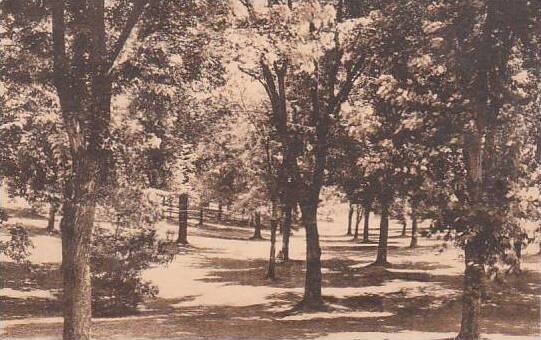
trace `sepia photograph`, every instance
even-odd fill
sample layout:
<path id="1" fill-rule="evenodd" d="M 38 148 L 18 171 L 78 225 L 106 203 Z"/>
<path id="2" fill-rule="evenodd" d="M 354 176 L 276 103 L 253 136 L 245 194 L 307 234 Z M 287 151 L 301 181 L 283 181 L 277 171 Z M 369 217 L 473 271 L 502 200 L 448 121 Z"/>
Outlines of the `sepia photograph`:
<path id="1" fill-rule="evenodd" d="M 0 339 L 27 340 L 153 340 L 538 340 L 541 332 L 541 0 L 0 0 Z"/>

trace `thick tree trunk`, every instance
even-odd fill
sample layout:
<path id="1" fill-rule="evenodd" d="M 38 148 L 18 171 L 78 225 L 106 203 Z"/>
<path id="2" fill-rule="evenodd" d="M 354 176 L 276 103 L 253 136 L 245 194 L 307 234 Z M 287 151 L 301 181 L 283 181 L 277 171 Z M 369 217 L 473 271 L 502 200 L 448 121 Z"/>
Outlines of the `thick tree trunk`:
<path id="1" fill-rule="evenodd" d="M 465 247 L 465 265 L 464 286 L 462 308 L 461 328 L 457 339 L 464 340 L 475 340 L 480 339 L 480 320 L 481 298 L 483 287 L 484 268 L 480 254 L 481 248 L 483 242 L 475 234 L 473 239 L 469 240 Z M 481 203 L 483 183 L 483 139 L 482 128 L 478 121 L 475 121 L 476 125 L 472 131 L 468 132 L 465 136 L 465 155 L 468 179 L 468 196 L 470 203 L 474 206 Z"/>
<path id="2" fill-rule="evenodd" d="M 464 280 L 464 285 L 461 327 L 457 340 L 475 340 L 480 339 L 480 318 L 481 300 L 482 284 L 484 273 L 484 269 L 474 244 L 470 243 L 465 250 L 465 264 L 466 266 Z"/>
<path id="3" fill-rule="evenodd" d="M 54 232 L 55 220 L 56 219 L 57 205 L 53 203 L 50 203 L 49 211 L 47 228 L 47 232 L 50 233 Z"/>
<path id="4" fill-rule="evenodd" d="M 284 209 L 282 225 L 283 232 L 282 237 L 282 251 L 283 261 L 285 262 L 289 260 L 289 241 L 291 233 L 292 213 L 292 207 L 285 204 Z"/>
<path id="5" fill-rule="evenodd" d="M 91 204 L 82 204 L 79 206 L 68 205 L 64 209 L 64 216 L 62 222 L 62 242 L 63 246 L 62 257 L 62 268 L 64 288 L 64 304 L 63 309 L 64 313 L 64 322 L 63 339 L 68 340 L 73 340 L 90 339 L 91 325 L 91 281 L 89 260 L 90 256 L 90 242 L 93 225 L 94 213 L 94 206 Z"/>
<path id="6" fill-rule="evenodd" d="M 322 277 L 321 270 L 321 251 L 319 242 L 319 238 L 317 226 L 317 203 L 305 204 L 301 204 L 302 219 L 306 232 L 306 272 L 304 298 L 302 303 L 304 307 L 316 309 L 324 305 L 321 293 L 321 281 Z"/>
<path id="7" fill-rule="evenodd" d="M 364 219 L 363 238 L 363 243 L 368 243 L 369 241 L 369 222 L 370 212 L 370 208 L 365 208 L 364 213 Z"/>
<path id="8" fill-rule="evenodd" d="M 61 222 L 63 291 L 64 305 L 63 311 L 64 317 L 63 340 L 85 340 L 91 338 L 91 285 L 90 260 L 91 240 L 99 184 L 107 175 L 107 161 L 103 160 L 106 154 L 102 152 L 108 136 L 111 113 L 112 79 L 111 74 L 116 61 L 145 7 L 145 2 L 137 2 L 110 55 L 107 50 L 107 38 L 105 20 L 105 1 L 69 2 L 56 0 L 50 2 L 52 34 L 53 78 L 62 112 L 62 120 L 70 148 L 72 173 L 67 180 L 64 188 L 63 217 Z M 70 29 L 72 51 L 67 54 L 66 41 L 66 21 L 70 22 Z"/>
<path id="9" fill-rule="evenodd" d="M 382 202 L 381 214 L 380 229 L 378 248 L 377 253 L 377 257 L 374 265 L 381 266 L 386 266 L 390 263 L 387 262 L 387 248 L 388 236 L 389 220 L 389 216 L 388 212 L 389 204 Z"/>
<path id="10" fill-rule="evenodd" d="M 359 226 L 362 216 L 362 209 L 360 205 L 357 205 L 356 209 L 356 213 L 355 228 L 353 240 L 358 240 L 359 234 Z"/>
<path id="11" fill-rule="evenodd" d="M 414 248 L 417 247 L 418 239 L 418 233 L 417 228 L 418 230 L 417 217 L 417 204 L 412 202 L 411 207 L 412 233 L 411 235 L 410 248 Z"/>
<path id="12" fill-rule="evenodd" d="M 177 243 L 184 244 L 188 244 L 187 236 L 188 218 L 188 194 L 180 194 L 179 197 L 179 218 L 178 222 L 179 228 Z"/>
<path id="13" fill-rule="evenodd" d="M 352 203 L 350 201 L 349 205 L 348 218 L 348 226 L 346 235 L 351 236 L 352 234 L 352 219 L 354 211 L 354 208 Z"/>
<path id="14" fill-rule="evenodd" d="M 254 228 L 254 234 L 251 239 L 258 240 L 259 240 L 263 239 L 261 233 L 261 217 L 260 212 L 256 212 L 253 214 Z"/>
<path id="15" fill-rule="evenodd" d="M 91 279 L 90 264 L 91 238 L 95 216 L 96 182 L 95 176 L 97 165 L 86 155 L 83 159 L 74 161 L 73 185 L 69 184 L 66 189 L 66 199 L 63 205 L 63 217 L 61 223 L 62 253 L 62 270 L 64 291 L 63 292 L 64 304 L 63 308 L 64 320 L 63 340 L 82 340 L 90 339 L 91 327 Z"/>

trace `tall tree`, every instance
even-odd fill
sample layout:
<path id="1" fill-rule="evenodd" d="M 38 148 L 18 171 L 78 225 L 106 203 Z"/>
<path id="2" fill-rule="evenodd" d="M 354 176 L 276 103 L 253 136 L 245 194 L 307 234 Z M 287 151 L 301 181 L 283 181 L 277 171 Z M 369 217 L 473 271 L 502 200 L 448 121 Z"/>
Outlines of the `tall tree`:
<path id="1" fill-rule="evenodd" d="M 540 6 L 538 2 L 518 1 L 512 3 L 505 1 L 469 1 L 461 3 L 442 1 L 432 7 L 433 13 L 437 15 L 429 30 L 435 38 L 443 38 L 443 46 L 435 51 L 451 77 L 455 100 L 452 114 L 463 119 L 462 126 L 457 135 L 461 142 L 462 154 L 464 158 L 465 183 L 458 197 L 462 208 L 458 220 L 462 222 L 460 243 L 465 251 L 465 270 L 462 318 L 459 339 L 480 339 L 481 283 L 485 274 L 485 267 L 494 263 L 494 259 L 503 255 L 501 250 L 510 247 L 499 241 L 501 236 L 515 234 L 514 216 L 518 213 L 508 208 L 513 205 L 510 192 L 517 190 L 509 184 L 517 181 L 502 182 L 502 176 L 506 176 L 496 166 L 499 153 L 506 149 L 498 146 L 497 133 L 502 127 L 520 117 L 518 108 L 531 100 L 525 82 L 516 78 L 516 74 L 529 75 L 529 82 L 539 81 L 533 65 L 540 63 L 535 51 L 538 47 Z"/>
<path id="2" fill-rule="evenodd" d="M 317 212 L 320 191 L 325 182 L 325 173 L 331 132 L 340 120 L 341 106 L 347 99 L 365 66 L 366 51 L 359 48 L 359 40 L 369 40 L 372 30 L 367 28 L 374 18 L 352 19 L 344 22 L 342 1 L 337 6 L 323 5 L 316 1 L 293 3 L 291 7 L 277 4 L 264 9 L 249 5 L 245 21 L 241 23 L 248 35 L 237 29 L 234 38 L 237 46 L 246 48 L 245 58 L 239 67 L 262 84 L 271 104 L 271 121 L 274 131 L 274 138 L 279 144 L 282 161 L 278 171 L 279 182 L 284 184 L 278 186 L 279 197 L 288 197 L 289 188 L 293 188 L 302 213 L 302 221 L 306 232 L 307 266 L 303 304 L 306 308 L 319 308 L 323 303 L 321 295 L 321 253 L 317 223 Z M 255 36 L 259 41 L 253 42 Z"/>
<path id="3" fill-rule="evenodd" d="M 111 169 L 114 163 L 112 129 L 112 99 L 122 93 L 123 86 L 132 81 L 135 69 L 127 67 L 134 59 L 133 44 L 144 50 L 153 45 L 152 38 L 180 46 L 178 36 L 181 28 L 195 23 L 189 20 L 181 20 L 189 13 L 211 13 L 220 6 L 215 6 L 202 10 L 204 3 L 170 1 L 166 2 L 138 0 L 134 1 L 75 1 L 53 0 L 47 2 L 25 1 L 3 1 L 0 8 L 3 41 L 11 42 L 2 66 L 2 77 L 11 93 L 16 94 L 16 86 L 30 90 L 35 89 L 54 94 L 54 103 L 58 108 L 60 119 L 54 124 L 67 135 L 68 164 L 69 168 L 62 187 L 62 267 L 64 287 L 64 339 L 90 339 L 91 297 L 89 260 L 90 243 L 96 208 L 104 190 L 105 185 L 113 180 Z M 153 59 L 146 55 L 144 67 L 146 71 L 152 70 Z M 15 95 L 23 104 L 32 99 Z M 166 29 L 170 39 L 166 39 L 158 33 Z M 30 115 L 38 115 L 40 111 L 28 111 Z M 16 49 L 12 46 L 24 46 Z"/>

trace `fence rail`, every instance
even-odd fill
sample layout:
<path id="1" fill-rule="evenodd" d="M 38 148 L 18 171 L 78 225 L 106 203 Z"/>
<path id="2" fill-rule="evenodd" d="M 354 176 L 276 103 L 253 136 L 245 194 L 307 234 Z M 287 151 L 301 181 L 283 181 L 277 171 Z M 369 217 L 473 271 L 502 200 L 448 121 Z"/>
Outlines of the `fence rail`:
<path id="1" fill-rule="evenodd" d="M 208 206 L 198 206 L 190 205 L 189 199 L 187 194 L 179 194 L 181 195 L 162 196 L 162 213 L 164 217 L 171 220 L 174 219 L 178 221 L 179 227 L 179 238 L 184 238 L 187 231 L 188 220 L 198 220 L 198 225 L 202 225 L 208 221 L 230 224 L 245 225 L 249 225 L 248 215 L 221 209 L 215 209 Z"/>
<path id="2" fill-rule="evenodd" d="M 202 225 L 209 222 L 247 226 L 249 225 L 249 215 L 231 211 L 226 209 L 217 209 L 206 206 L 199 206 L 189 205 L 190 201 L 187 194 L 162 196 L 161 209 L 162 217 L 169 220 L 174 220 L 177 222 L 179 229 L 178 233 L 179 237 L 177 242 L 182 243 L 187 243 L 187 229 L 189 220 L 197 221 L 197 225 Z M 109 223 L 119 225 L 123 224 L 120 219 L 114 220 L 98 219 L 94 222 L 103 223 Z M 261 220 L 266 220 L 266 217 L 261 216 Z M 262 226 L 264 229 L 265 222 L 262 221 Z"/>

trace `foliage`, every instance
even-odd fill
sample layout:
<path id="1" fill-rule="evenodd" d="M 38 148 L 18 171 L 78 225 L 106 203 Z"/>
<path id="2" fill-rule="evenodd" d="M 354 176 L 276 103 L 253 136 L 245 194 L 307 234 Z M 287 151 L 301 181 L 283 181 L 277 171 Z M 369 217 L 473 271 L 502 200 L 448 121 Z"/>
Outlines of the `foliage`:
<path id="1" fill-rule="evenodd" d="M 27 259 L 31 253 L 31 249 L 34 247 L 32 242 L 29 237 L 28 233 L 26 229 L 20 225 L 11 225 L 7 227 L 9 232 L 10 238 L 9 240 L 0 240 L 0 253 L 1 253 L 10 258 L 19 264 L 24 264 L 28 265 L 29 263 Z M 0 210 L 0 224 L 2 224 L 1 219 L 3 214 Z"/>
<path id="2" fill-rule="evenodd" d="M 137 306 L 146 298 L 155 297 L 159 290 L 149 282 L 142 279 L 142 272 L 152 265 L 169 263 L 174 256 L 164 251 L 163 242 L 157 239 L 156 231 L 150 228 L 135 228 L 119 227 L 114 231 L 96 227 L 93 237 L 91 261 L 92 275 L 92 305 L 94 314 L 107 316 L 132 314 L 137 312 Z"/>

